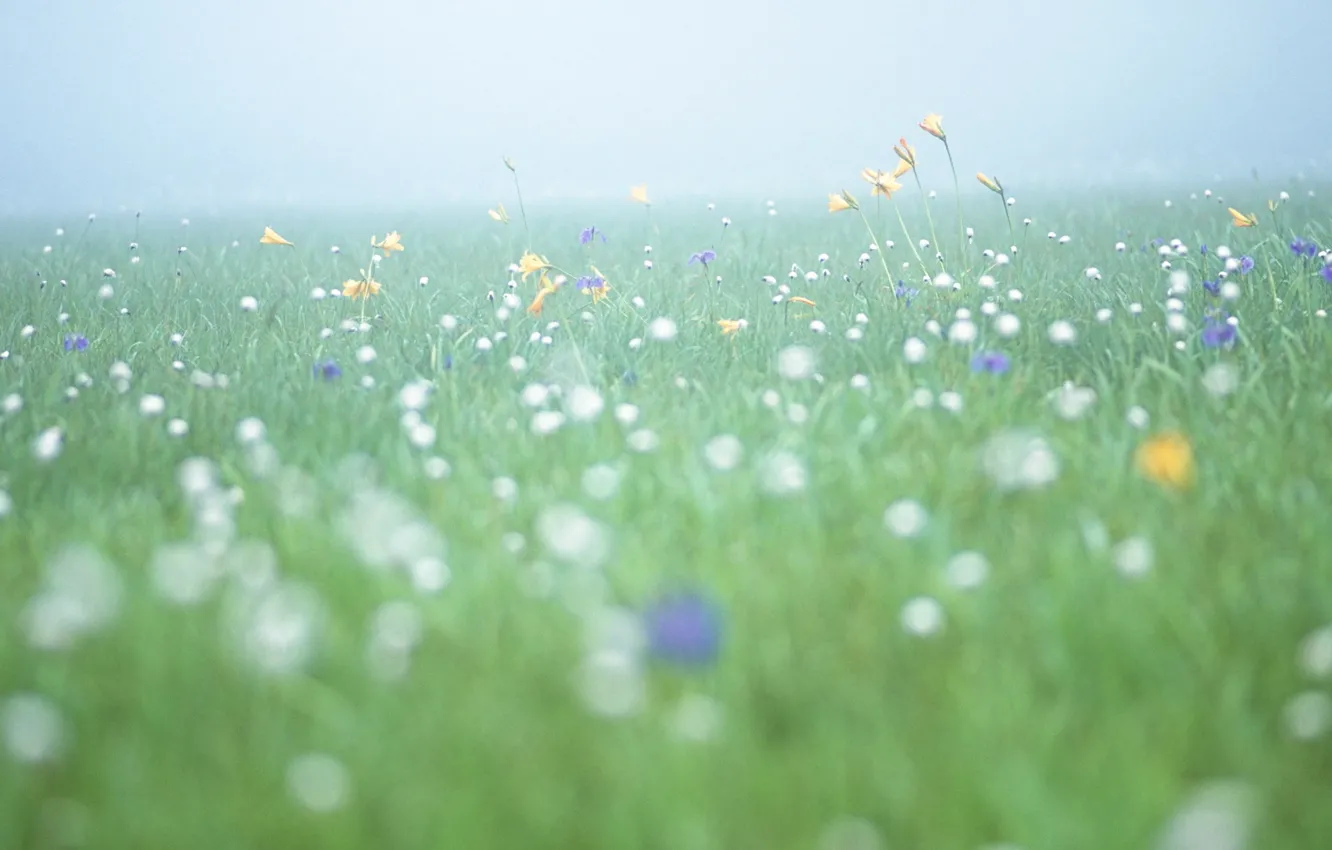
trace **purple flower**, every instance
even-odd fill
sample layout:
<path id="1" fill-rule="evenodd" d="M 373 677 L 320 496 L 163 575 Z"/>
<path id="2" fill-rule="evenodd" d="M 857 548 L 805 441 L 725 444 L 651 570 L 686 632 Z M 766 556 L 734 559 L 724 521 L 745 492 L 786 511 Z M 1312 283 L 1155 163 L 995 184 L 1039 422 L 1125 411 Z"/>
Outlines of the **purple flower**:
<path id="1" fill-rule="evenodd" d="M 716 259 L 716 255 L 715 251 L 710 249 L 692 254 L 688 262 L 689 266 L 695 263 L 700 263 L 705 267 Z"/>
<path id="2" fill-rule="evenodd" d="M 579 238 L 580 244 L 586 245 L 592 242 L 598 236 L 604 244 L 607 241 L 604 233 L 594 226 L 589 226 L 581 231 Z"/>
<path id="3" fill-rule="evenodd" d="M 341 376 L 342 371 L 332 359 L 315 362 L 313 370 L 315 377 L 327 380 L 333 380 Z"/>
<path id="4" fill-rule="evenodd" d="M 1324 266 L 1320 273 L 1320 275 L 1325 282 L 1332 284 L 1332 263 Z"/>
<path id="5" fill-rule="evenodd" d="M 1010 359 L 1006 354 L 996 351 L 980 351 L 973 356 L 970 363 L 971 370 L 976 373 L 1003 374 L 1010 369 Z"/>
<path id="6" fill-rule="evenodd" d="M 715 660 L 720 649 L 722 625 L 720 612 L 708 599 L 695 592 L 685 591 L 664 596 L 652 604 L 644 614 L 644 622 L 649 652 L 655 657 L 667 662 L 686 665 L 704 665 Z"/>
<path id="7" fill-rule="evenodd" d="M 1201 243 L 1199 249 L 1200 255 L 1205 256 L 1208 254 L 1208 247 L 1205 243 Z"/>
<path id="8" fill-rule="evenodd" d="M 899 280 L 894 291 L 896 298 L 906 298 L 906 305 L 910 306 L 911 301 L 915 296 L 919 294 L 919 290 L 914 288 L 908 288 L 903 281 Z"/>
<path id="9" fill-rule="evenodd" d="M 1255 264 L 1253 259 L 1246 255 L 1240 257 L 1239 264 L 1239 269 L 1242 274 L 1247 274 L 1253 270 Z"/>
<path id="10" fill-rule="evenodd" d="M 599 289 L 603 287 L 605 283 L 604 278 L 597 276 L 584 276 L 578 278 L 575 283 L 576 288 L 580 290 L 593 289 Z"/>
<path id="11" fill-rule="evenodd" d="M 1317 253 L 1317 245 L 1310 241 L 1306 240 L 1301 237 L 1296 237 L 1289 245 L 1292 254 L 1298 257 L 1313 258 Z"/>
<path id="12" fill-rule="evenodd" d="M 1201 335 L 1201 340 L 1204 346 L 1210 348 L 1228 347 L 1233 344 L 1236 338 L 1236 329 L 1223 318 L 1219 317 L 1208 317 Z"/>
<path id="13" fill-rule="evenodd" d="M 1220 282 L 1216 280 L 1204 280 L 1202 283 L 1204 290 L 1212 296 L 1219 296 L 1220 292 Z"/>
<path id="14" fill-rule="evenodd" d="M 87 349 L 89 345 L 88 339 L 81 335 L 67 335 L 64 339 L 64 349 L 66 352 L 75 351 L 81 352 Z"/>

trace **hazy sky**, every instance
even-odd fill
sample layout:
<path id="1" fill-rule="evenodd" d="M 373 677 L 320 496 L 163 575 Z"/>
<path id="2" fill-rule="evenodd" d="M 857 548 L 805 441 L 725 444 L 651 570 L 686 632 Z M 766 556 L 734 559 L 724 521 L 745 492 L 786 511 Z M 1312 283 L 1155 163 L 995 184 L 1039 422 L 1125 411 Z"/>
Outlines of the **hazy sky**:
<path id="1" fill-rule="evenodd" d="M 1071 0 L 766 0 L 517 0 L 354 2 L 343 0 L 229 0 L 202 4 L 177 0 L 0 0 L 0 117 L 0 211 L 125 207 L 182 211 L 258 203 L 410 205 L 507 199 L 510 185 L 500 155 L 515 159 L 532 198 L 624 196 L 630 183 L 647 182 L 656 196 L 750 193 L 786 197 L 854 185 L 860 167 L 893 165 L 891 145 L 903 133 L 921 148 L 926 181 L 947 188 L 942 148 L 914 126 L 927 111 L 942 112 L 965 181 L 979 168 L 1000 175 L 1010 187 L 1065 181 L 1074 186 L 1250 173 L 1332 175 L 1332 114 L 1322 99 L 1332 75 L 1318 38 L 1332 29 L 1332 4 L 1324 0 Z"/>

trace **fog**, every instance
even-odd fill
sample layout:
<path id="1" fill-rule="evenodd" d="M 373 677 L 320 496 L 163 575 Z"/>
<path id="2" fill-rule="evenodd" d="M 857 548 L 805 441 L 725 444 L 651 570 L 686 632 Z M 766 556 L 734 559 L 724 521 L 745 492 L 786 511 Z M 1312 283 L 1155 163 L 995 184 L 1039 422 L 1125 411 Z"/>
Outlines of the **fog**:
<path id="1" fill-rule="evenodd" d="M 667 2 L 516 0 L 356 3 L 339 0 L 244 0 L 203 4 L 166 0 L 0 0 L 0 116 L 0 211 L 231 208 L 251 204 L 321 207 L 418 207 L 509 200 L 512 186 L 501 156 L 518 164 L 528 199 L 624 198 L 631 183 L 646 182 L 657 200 L 696 195 L 811 196 L 854 184 L 862 166 L 892 167 L 892 143 L 903 134 L 920 147 L 924 179 L 944 190 L 951 185 L 941 147 L 915 126 L 927 112 L 941 113 L 968 192 L 977 169 L 1000 175 L 1009 187 L 1101 188 L 1251 179 L 1252 168 L 1275 180 L 1327 178 L 1332 118 L 1322 98 L 1332 77 L 1318 39 L 1332 29 L 1332 2 L 1275 0 L 1263 4 L 1194 0 L 995 0 L 799 2 L 795 0 L 673 0 Z"/>

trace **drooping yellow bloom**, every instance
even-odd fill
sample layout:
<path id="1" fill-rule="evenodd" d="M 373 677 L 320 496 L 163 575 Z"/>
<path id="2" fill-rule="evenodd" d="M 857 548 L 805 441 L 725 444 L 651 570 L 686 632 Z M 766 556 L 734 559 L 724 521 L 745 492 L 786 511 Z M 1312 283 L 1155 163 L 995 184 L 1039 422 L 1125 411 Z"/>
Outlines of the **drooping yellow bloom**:
<path id="1" fill-rule="evenodd" d="M 976 176 L 977 180 L 989 190 L 998 194 L 1002 194 L 1003 190 L 1001 184 L 995 179 L 988 176 L 981 172 L 977 172 Z"/>
<path id="2" fill-rule="evenodd" d="M 537 255 L 527 250 L 521 257 L 518 266 L 524 282 L 531 273 L 543 270 L 550 267 L 549 261 L 545 258 Z M 544 283 L 545 277 L 543 273 L 542 278 Z"/>
<path id="3" fill-rule="evenodd" d="M 540 286 L 538 291 L 532 302 L 526 308 L 528 313 L 535 316 L 539 316 L 542 311 L 545 299 L 557 290 L 558 286 L 554 285 L 543 271 L 540 277 Z"/>
<path id="4" fill-rule="evenodd" d="M 852 209 L 858 209 L 858 205 L 853 197 L 844 190 L 841 194 L 830 193 L 828 197 L 828 209 L 830 213 L 834 213 Z"/>
<path id="5" fill-rule="evenodd" d="M 293 246 L 293 243 L 280 236 L 270 227 L 266 226 L 262 235 L 259 241 L 262 244 Z"/>
<path id="6" fill-rule="evenodd" d="M 899 144 L 894 146 L 894 151 L 905 166 L 907 168 L 901 168 L 900 173 L 903 173 L 916 165 L 916 149 L 906 141 L 905 137 L 899 137 Z"/>
<path id="7" fill-rule="evenodd" d="M 1194 482 L 1195 473 L 1194 456 L 1190 442 L 1181 432 L 1167 431 L 1152 437 L 1140 445 L 1135 453 L 1135 464 L 1140 474 L 1159 485 L 1176 490 L 1188 489 Z"/>
<path id="8" fill-rule="evenodd" d="M 650 201 L 648 196 L 647 187 L 645 184 L 630 187 L 630 199 L 636 202 L 646 205 L 650 205 Z"/>
<path id="9" fill-rule="evenodd" d="M 892 173 L 892 179 L 895 180 L 910 171 L 913 165 L 904 160 L 900 160 Z"/>
<path id="10" fill-rule="evenodd" d="M 747 326 L 747 321 L 743 319 L 734 320 L 730 319 L 722 319 L 717 321 L 723 335 L 734 335 Z"/>
<path id="11" fill-rule="evenodd" d="M 595 266 L 590 266 L 594 276 L 590 285 L 583 287 L 584 291 L 592 297 L 594 304 L 598 303 L 602 298 L 606 297 L 610 289 L 608 281 L 605 277 Z"/>
<path id="12" fill-rule="evenodd" d="M 1256 227 L 1258 224 L 1258 217 L 1254 214 L 1245 214 L 1234 208 L 1228 208 L 1228 212 L 1232 217 L 1233 223 L 1235 227 Z"/>
<path id="13" fill-rule="evenodd" d="M 364 272 L 362 272 L 364 278 L 345 281 L 342 288 L 343 297 L 354 299 L 358 298 L 366 299 L 371 295 L 375 295 L 379 293 L 381 286 L 379 282 L 364 277 Z"/>
<path id="14" fill-rule="evenodd" d="M 941 140 L 946 140 L 946 134 L 942 126 L 942 116 L 934 113 L 930 113 L 917 125 L 922 129 Z"/>
<path id="15" fill-rule="evenodd" d="M 396 230 L 386 235 L 382 242 L 378 241 L 372 236 L 371 243 L 373 247 L 383 250 L 386 257 L 393 251 L 403 251 L 404 247 L 401 243 L 401 236 Z"/>
<path id="16" fill-rule="evenodd" d="M 503 224 L 509 223 L 509 216 L 502 203 L 497 205 L 497 209 L 492 209 L 488 210 L 489 216 L 494 220 Z"/>
<path id="17" fill-rule="evenodd" d="M 871 195 L 882 195 L 889 198 L 903 187 L 888 173 L 867 168 L 862 170 L 861 175 L 862 179 L 871 184 Z"/>
<path id="18" fill-rule="evenodd" d="M 788 299 L 789 303 L 795 303 L 807 305 L 812 307 L 816 307 L 815 302 L 807 298 L 800 296 L 794 296 Z"/>

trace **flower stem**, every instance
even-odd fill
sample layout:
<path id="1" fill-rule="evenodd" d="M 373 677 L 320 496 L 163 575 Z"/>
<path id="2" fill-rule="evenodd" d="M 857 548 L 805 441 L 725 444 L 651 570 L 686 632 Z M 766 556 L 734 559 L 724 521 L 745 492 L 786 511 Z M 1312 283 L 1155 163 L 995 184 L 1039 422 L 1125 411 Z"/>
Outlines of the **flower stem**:
<path id="1" fill-rule="evenodd" d="M 920 191 L 922 199 L 924 203 L 931 236 L 932 243 L 935 247 L 936 253 L 942 256 L 932 216 L 929 199 L 924 190 L 916 168 L 912 168 L 912 173 Z M 941 258 L 940 260 L 941 268 L 947 269 Z"/>
<path id="2" fill-rule="evenodd" d="M 953 177 L 955 188 L 955 197 L 957 214 L 960 252 L 961 250 L 965 256 L 966 250 L 966 245 L 964 233 L 961 202 L 960 185 L 950 147 L 946 138 L 943 141 Z"/>
<path id="3" fill-rule="evenodd" d="M 520 215 L 522 219 L 528 247 L 530 251 L 531 245 L 530 232 L 525 212 L 525 207 L 517 174 L 516 168 L 511 168 L 514 177 L 515 187 L 520 209 Z"/>
<path id="4" fill-rule="evenodd" d="M 876 248 L 875 252 L 879 257 L 883 268 L 888 279 L 887 284 L 891 287 L 893 283 L 892 274 L 887 264 L 880 241 L 874 232 L 868 220 L 861 209 L 857 208 L 857 212 L 860 216 L 871 238 L 871 242 Z"/>

